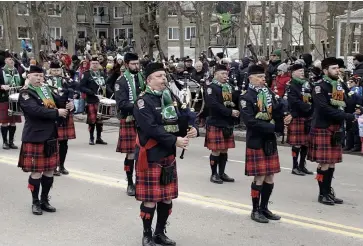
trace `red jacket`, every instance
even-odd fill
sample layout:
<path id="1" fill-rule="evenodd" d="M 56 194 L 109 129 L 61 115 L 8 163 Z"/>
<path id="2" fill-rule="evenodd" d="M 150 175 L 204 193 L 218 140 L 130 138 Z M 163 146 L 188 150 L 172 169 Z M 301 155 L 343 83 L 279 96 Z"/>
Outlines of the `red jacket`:
<path id="1" fill-rule="evenodd" d="M 284 96 L 285 90 L 287 83 L 291 80 L 291 76 L 290 73 L 285 73 L 281 75 L 277 75 L 275 79 L 276 80 L 277 92 L 278 96 L 282 97 Z M 275 81 L 273 81 L 271 85 L 271 90 L 275 92 Z"/>

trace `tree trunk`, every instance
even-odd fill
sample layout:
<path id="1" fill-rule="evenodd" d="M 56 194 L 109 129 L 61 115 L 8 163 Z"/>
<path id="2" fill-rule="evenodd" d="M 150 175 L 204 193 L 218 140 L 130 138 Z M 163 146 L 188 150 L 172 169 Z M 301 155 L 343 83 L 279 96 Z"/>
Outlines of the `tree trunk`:
<path id="1" fill-rule="evenodd" d="M 43 30 L 43 24 L 41 20 L 44 17 L 41 15 L 44 15 L 43 8 L 45 6 L 40 6 L 46 4 L 43 2 L 29 2 L 30 9 L 30 13 L 31 25 L 30 30 L 32 45 L 32 52 L 34 56 L 34 58 L 37 58 L 40 50 L 41 48 L 41 42 L 40 42 Z"/>
<path id="2" fill-rule="evenodd" d="M 283 7 L 284 5 L 284 13 L 285 15 L 284 20 L 284 24 L 282 30 L 282 44 L 281 48 L 284 49 L 290 50 L 291 41 L 292 25 L 292 2 L 284 2 Z M 286 57 L 287 58 L 285 53 L 283 51 L 281 54 L 281 58 L 283 61 Z"/>
<path id="3" fill-rule="evenodd" d="M 197 58 L 201 52 L 202 39 L 203 40 L 204 40 L 203 27 L 202 19 L 201 14 L 202 9 L 201 6 L 204 3 L 202 2 L 196 2 L 194 6 L 196 11 L 195 19 L 196 31 L 196 41 L 195 54 L 195 58 Z"/>
<path id="4" fill-rule="evenodd" d="M 302 22 L 303 34 L 303 41 L 304 53 L 310 53 L 310 48 L 309 29 L 309 25 L 310 7 L 310 3 L 309 1 L 305 1 L 304 3 L 303 10 Z"/>
<path id="5" fill-rule="evenodd" d="M 261 34 L 261 39 L 263 56 L 265 56 L 267 53 L 267 48 L 266 27 L 266 2 L 264 1 L 261 2 L 262 8 L 262 24 L 261 29 L 262 27 Z M 271 42 L 271 41 L 272 40 L 268 41 Z"/>
<path id="6" fill-rule="evenodd" d="M 153 2 L 149 2 L 149 6 L 148 11 L 149 14 L 147 34 L 148 52 L 148 53 L 152 59 L 153 58 L 154 44 L 155 46 L 154 36 L 156 33 L 156 23 L 157 25 L 156 18 L 156 4 Z"/>
<path id="7" fill-rule="evenodd" d="M 140 27 L 141 17 L 140 19 L 141 11 L 141 3 L 138 1 L 132 1 L 132 6 L 133 28 L 133 38 L 135 41 L 135 52 L 138 54 L 142 54 L 141 43 L 142 45 L 142 33 L 143 33 Z"/>
<path id="8" fill-rule="evenodd" d="M 168 2 L 159 2 L 159 31 L 160 43 L 160 47 L 164 54 L 167 60 L 169 60 L 168 55 Z"/>
<path id="9" fill-rule="evenodd" d="M 184 30 L 182 14 L 182 10 L 179 2 L 176 3 L 177 15 L 178 22 L 179 34 L 179 44 L 180 54 L 180 58 L 184 57 Z M 194 39 L 196 43 L 197 38 L 195 37 Z"/>
<path id="10" fill-rule="evenodd" d="M 348 44 L 350 35 L 351 35 L 351 28 L 350 24 L 351 18 L 352 5 L 352 1 L 349 1 L 348 5 L 347 22 L 346 29 L 346 33 L 344 41 L 344 63 L 347 64 Z"/>
<path id="11" fill-rule="evenodd" d="M 240 5 L 241 10 L 239 20 L 240 27 L 239 32 L 240 39 L 239 48 L 239 58 L 243 58 L 245 56 L 246 38 L 249 39 L 246 37 L 245 30 L 245 20 L 246 14 L 245 16 L 246 6 L 246 2 L 241 0 Z"/>
<path id="12" fill-rule="evenodd" d="M 329 56 L 336 56 L 336 40 L 335 35 L 336 37 L 336 31 L 335 18 L 337 15 L 337 7 L 335 2 L 327 2 L 328 6 L 328 11 L 329 15 L 327 23 L 327 27 L 328 31 L 327 32 L 327 36 L 329 44 Z"/>
<path id="13" fill-rule="evenodd" d="M 62 14 L 62 22 L 63 26 L 62 30 L 65 30 L 65 34 L 64 36 L 66 39 L 68 43 L 68 54 L 72 55 L 76 53 L 75 48 L 75 44 L 77 36 L 77 14 L 78 2 L 72 2 L 74 1 L 70 2 L 64 2 L 65 5 L 63 10 L 64 16 L 64 18 Z"/>
<path id="14" fill-rule="evenodd" d="M 272 10 L 272 2 L 269 2 L 269 49 L 268 49 L 269 51 L 267 55 L 268 55 L 272 52 L 273 36 L 272 24 L 272 20 L 274 16 L 274 12 Z M 277 6 L 277 3 L 274 4 Z"/>
<path id="15" fill-rule="evenodd" d="M 214 6 L 214 3 L 210 2 L 204 2 L 203 5 L 203 28 L 204 38 L 203 47 L 203 51 L 206 51 L 210 45 L 210 32 L 211 18 Z"/>

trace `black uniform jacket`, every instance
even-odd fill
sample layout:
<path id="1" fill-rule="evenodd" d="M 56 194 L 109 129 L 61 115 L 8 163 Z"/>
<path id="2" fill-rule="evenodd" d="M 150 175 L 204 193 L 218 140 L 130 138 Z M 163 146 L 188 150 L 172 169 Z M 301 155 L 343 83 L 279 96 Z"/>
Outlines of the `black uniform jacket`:
<path id="1" fill-rule="evenodd" d="M 342 124 L 344 120 L 354 121 L 354 115 L 345 112 L 330 104 L 330 100 L 332 96 L 332 86 L 323 80 L 318 83 L 316 83 L 312 94 L 313 96 L 313 102 L 314 112 L 313 116 L 312 127 L 317 128 L 327 128 L 331 125 L 338 125 Z"/>
<path id="2" fill-rule="evenodd" d="M 116 93 L 115 92 L 114 90 L 116 81 L 118 80 L 120 76 L 120 72 L 118 72 L 114 71 L 107 79 L 106 84 L 106 96 L 107 98 L 111 98 L 112 94 Z"/>
<path id="3" fill-rule="evenodd" d="M 313 113 L 313 109 L 312 105 L 303 101 L 302 89 L 302 85 L 291 82 L 291 83 L 288 90 L 288 103 L 291 115 L 294 118 L 298 118 L 302 117 L 307 118 L 311 117 Z"/>
<path id="4" fill-rule="evenodd" d="M 125 76 L 123 76 L 117 80 L 115 84 L 115 98 L 118 112 L 121 118 L 121 119 L 125 119 L 128 115 L 133 115 L 134 105 L 134 103 L 130 102 L 129 97 L 129 93 L 132 93 L 129 87 L 126 79 Z M 137 80 L 135 85 L 136 91 L 136 98 L 141 92 L 140 84 Z"/>
<path id="5" fill-rule="evenodd" d="M 8 91 L 2 90 L 0 87 L 0 104 L 2 102 L 8 102 L 8 100 L 9 96 Z M 5 85 L 5 80 L 3 74 L 3 69 L 0 69 L 0 86 L 1 88 L 1 85 Z M 22 78 L 21 74 L 19 74 L 20 78 L 20 84 L 23 85 L 24 83 L 24 79 Z M 15 68 L 14 68 L 15 70 L 17 69 Z M 17 70 L 16 72 L 18 72 Z"/>
<path id="6" fill-rule="evenodd" d="M 269 122 L 264 120 L 256 119 L 255 117 L 259 111 L 257 104 L 257 92 L 249 87 L 246 93 L 240 96 L 240 114 L 241 118 L 246 126 L 247 130 L 246 139 L 246 144 L 248 148 L 255 149 L 260 149 L 263 147 L 263 143 L 267 140 L 276 140 L 275 132 L 282 133 L 284 128 L 283 120 L 284 114 L 282 109 L 282 105 L 273 98 L 273 109 L 272 113 L 275 124 Z"/>
<path id="7" fill-rule="evenodd" d="M 222 95 L 222 88 L 214 83 L 210 83 L 207 87 L 206 100 L 206 106 L 208 107 L 209 111 L 209 116 L 207 120 L 207 124 L 213 126 L 222 128 L 225 127 L 230 127 L 234 125 L 234 120 L 232 116 L 232 108 L 227 108 L 224 104 L 223 98 Z"/>
<path id="8" fill-rule="evenodd" d="M 138 99 L 133 111 L 136 122 L 137 130 L 138 135 L 141 146 L 145 146 L 149 139 L 154 139 L 158 144 L 154 147 L 148 150 L 147 149 L 147 154 L 148 162 L 158 161 L 163 158 L 172 155 L 176 153 L 176 147 L 175 145 L 177 138 L 176 136 L 172 134 L 165 131 L 162 119 L 161 110 L 161 97 L 147 93 L 140 96 Z M 138 156 L 139 149 L 140 148 L 136 147 L 135 156 Z"/>
<path id="9" fill-rule="evenodd" d="M 80 91 L 84 93 L 86 93 L 87 97 L 86 98 L 86 102 L 89 104 L 94 104 L 99 102 L 99 100 L 97 96 L 99 89 L 99 87 L 97 83 L 92 78 L 90 70 L 89 70 L 85 72 L 84 72 L 82 80 L 81 78 L 80 87 Z M 106 79 L 103 72 L 99 72 L 101 73 L 101 76 L 103 76 L 106 82 Z"/>
<path id="10" fill-rule="evenodd" d="M 42 143 L 49 139 L 57 137 L 57 122 L 59 119 L 58 110 L 46 108 L 43 104 L 43 102 L 37 94 L 33 90 L 29 89 L 21 89 L 19 96 L 19 103 L 22 110 L 24 114 L 25 120 L 22 136 L 22 142 L 38 143 Z M 59 107 L 59 99 L 56 95 L 52 95 L 56 103 L 57 107 Z"/>

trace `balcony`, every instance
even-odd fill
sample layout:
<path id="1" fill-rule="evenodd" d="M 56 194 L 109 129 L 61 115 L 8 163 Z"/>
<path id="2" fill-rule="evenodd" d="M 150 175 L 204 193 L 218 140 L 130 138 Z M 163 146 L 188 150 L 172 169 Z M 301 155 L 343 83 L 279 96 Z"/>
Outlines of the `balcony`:
<path id="1" fill-rule="evenodd" d="M 93 23 L 97 24 L 106 25 L 110 24 L 110 15 L 94 16 L 90 16 L 83 14 L 77 14 L 77 23 L 84 23 L 89 24 Z M 92 19 L 93 17 L 93 21 Z"/>
<path id="2" fill-rule="evenodd" d="M 215 36 L 215 35 L 210 37 L 210 46 L 215 48 L 222 47 L 220 48 L 224 47 L 225 44 L 226 46 L 226 48 L 236 48 L 237 46 L 237 38 L 234 34 L 233 36 L 228 38 L 228 42 L 227 43 L 227 38 L 223 38 L 220 36 Z M 195 48 L 196 44 L 196 38 L 194 37 L 193 36 L 190 40 L 190 48 Z"/>

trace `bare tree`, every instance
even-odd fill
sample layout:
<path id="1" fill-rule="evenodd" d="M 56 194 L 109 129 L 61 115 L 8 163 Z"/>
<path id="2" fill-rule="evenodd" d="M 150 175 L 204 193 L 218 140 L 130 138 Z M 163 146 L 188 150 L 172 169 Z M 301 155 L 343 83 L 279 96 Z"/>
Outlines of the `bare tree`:
<path id="1" fill-rule="evenodd" d="M 267 53 L 267 45 L 266 40 L 267 42 L 266 24 L 266 2 L 264 1 L 261 2 L 262 8 L 262 24 L 261 28 L 262 28 L 261 32 L 262 44 L 263 50 L 262 48 L 263 55 L 266 55 Z M 271 40 L 268 41 L 271 42 Z"/>
<path id="2" fill-rule="evenodd" d="M 284 12 L 285 16 L 284 19 L 284 24 L 282 30 L 282 48 L 285 49 L 289 49 L 291 44 L 292 32 L 292 4 L 288 2 L 284 2 L 283 7 Z M 286 56 L 283 52 L 282 54 L 282 58 L 286 58 Z"/>
<path id="3" fill-rule="evenodd" d="M 245 32 L 245 19 L 246 3 L 245 1 L 241 1 L 240 3 L 241 9 L 239 20 L 240 29 L 239 30 L 240 41 L 239 46 L 239 57 L 241 58 L 245 56 L 246 38 L 247 38 Z"/>
<path id="4" fill-rule="evenodd" d="M 178 25 L 179 31 L 179 44 L 180 54 L 180 58 L 184 57 L 184 32 L 183 19 L 183 15 L 182 8 L 180 4 L 180 2 L 175 2 L 175 5 L 177 12 Z"/>
<path id="5" fill-rule="evenodd" d="M 6 43 L 7 47 L 5 48 L 9 48 L 11 50 L 15 50 L 16 48 L 15 46 L 18 42 L 17 35 L 16 37 L 17 32 L 15 24 L 16 10 L 16 3 L 12 2 L 3 2 L 2 5 L 1 11 L 1 15 L 2 23 L 4 23 L 3 29 L 3 33 L 7 36 L 7 38 L 3 37 L 3 40 L 7 40 Z"/>
<path id="6" fill-rule="evenodd" d="M 350 28 L 351 28 L 350 24 L 351 18 L 352 5 L 352 1 L 349 1 L 348 5 L 347 22 L 346 29 L 346 33 L 344 41 L 344 61 L 345 65 L 347 63 L 348 47 L 349 37 L 352 33 Z"/>
<path id="7" fill-rule="evenodd" d="M 142 52 L 142 38 L 143 34 L 141 28 L 140 29 L 141 15 L 141 2 L 137 1 L 132 1 L 132 6 L 131 8 L 133 20 L 133 31 L 135 43 L 135 51 L 137 54 L 141 54 Z"/>
<path id="8" fill-rule="evenodd" d="M 304 53 L 310 53 L 310 49 L 309 30 L 309 26 L 310 8 L 310 2 L 305 0 L 303 8 L 302 25 L 303 33 L 303 37 Z"/>
<path id="9" fill-rule="evenodd" d="M 63 29 L 65 30 L 66 38 L 66 39 L 68 43 L 68 53 L 71 54 L 75 54 L 75 44 L 77 36 L 77 10 L 80 2 L 72 1 L 63 2 L 64 6 L 63 10 L 64 16 L 62 16 L 62 21 Z"/>
<path id="10" fill-rule="evenodd" d="M 160 45 L 162 50 L 166 58 L 168 59 L 168 2 L 159 2 L 159 27 Z"/>

